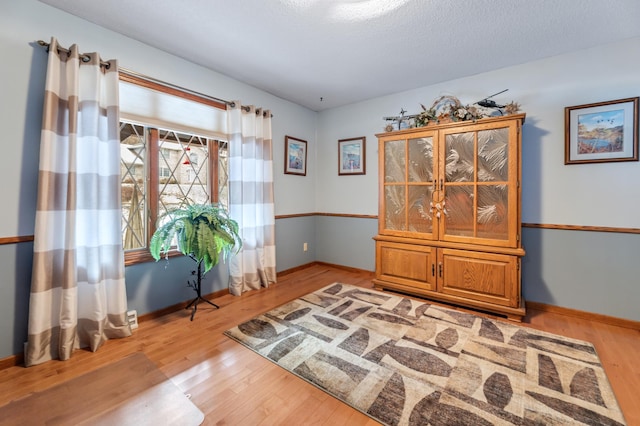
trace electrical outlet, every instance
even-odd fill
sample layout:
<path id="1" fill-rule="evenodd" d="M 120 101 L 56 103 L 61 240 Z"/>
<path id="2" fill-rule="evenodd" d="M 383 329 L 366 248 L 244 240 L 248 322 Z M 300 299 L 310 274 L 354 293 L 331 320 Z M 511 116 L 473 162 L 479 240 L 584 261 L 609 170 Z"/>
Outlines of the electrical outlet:
<path id="1" fill-rule="evenodd" d="M 137 311 L 135 310 L 129 310 L 131 311 L 127 311 L 127 319 L 131 329 L 136 329 L 138 328 L 138 324 Z"/>
<path id="2" fill-rule="evenodd" d="M 303 245 L 303 251 L 306 252 L 308 251 L 308 246 L 307 242 L 304 242 Z"/>

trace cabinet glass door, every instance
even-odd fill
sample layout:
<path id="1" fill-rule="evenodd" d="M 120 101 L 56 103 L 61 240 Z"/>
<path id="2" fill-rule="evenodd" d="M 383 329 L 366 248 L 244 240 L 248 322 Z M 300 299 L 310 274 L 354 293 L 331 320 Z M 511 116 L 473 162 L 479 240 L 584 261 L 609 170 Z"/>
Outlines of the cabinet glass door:
<path id="1" fill-rule="evenodd" d="M 384 167 L 383 194 L 384 198 L 383 209 L 384 225 L 382 230 L 386 233 L 402 235 L 411 234 L 420 234 L 421 238 L 429 236 L 434 232 L 431 204 L 435 181 L 433 140 L 432 136 L 397 140 L 388 140 L 382 142 L 384 152 L 383 169 Z"/>
<path id="2" fill-rule="evenodd" d="M 509 238 L 509 194 L 508 190 L 510 185 L 509 174 L 509 128 L 504 128 L 479 131 L 477 141 L 478 182 L 476 215 L 477 225 L 477 237 L 484 238 L 505 240 Z"/>
<path id="3" fill-rule="evenodd" d="M 384 160 L 383 164 L 384 170 L 384 229 L 392 231 L 402 231 L 406 230 L 406 196 L 405 192 L 406 168 L 406 140 L 394 140 L 384 142 Z"/>
<path id="4" fill-rule="evenodd" d="M 465 132 L 445 134 L 443 160 L 444 177 L 443 190 L 438 196 L 444 201 L 442 228 L 442 239 L 452 241 L 482 243 L 485 239 L 487 244 L 511 245 L 513 237 L 509 225 L 517 219 L 509 209 L 516 197 L 515 178 L 510 167 L 513 142 L 509 142 L 513 138 L 512 127 L 485 128 L 475 130 L 471 127 Z"/>
<path id="5" fill-rule="evenodd" d="M 434 163 L 433 140 L 432 136 L 408 140 L 408 162 L 407 173 L 408 211 L 407 224 L 409 232 L 426 233 L 433 234 L 433 216 L 431 206 L 434 184 Z"/>

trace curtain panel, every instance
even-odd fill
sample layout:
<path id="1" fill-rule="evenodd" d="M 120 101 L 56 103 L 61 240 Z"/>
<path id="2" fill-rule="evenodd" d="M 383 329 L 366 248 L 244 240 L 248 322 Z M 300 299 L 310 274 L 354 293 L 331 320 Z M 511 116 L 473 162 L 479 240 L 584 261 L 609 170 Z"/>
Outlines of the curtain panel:
<path id="1" fill-rule="evenodd" d="M 246 291 L 267 287 L 276 280 L 275 221 L 273 186 L 273 170 L 271 120 L 271 113 L 251 106 L 243 106 L 236 100 L 228 109 L 229 173 L 229 206 L 230 216 L 238 222 L 243 243 L 242 251 L 231 258 L 229 267 L 230 273 L 229 292 L 234 295 L 239 295 Z"/>
<path id="2" fill-rule="evenodd" d="M 131 331 L 126 318 L 127 304 L 124 280 L 124 257 L 121 232 L 120 165 L 118 94 L 118 68 L 115 60 L 108 61 L 108 66 L 102 66 L 98 54 L 81 54 L 75 44 L 68 51 L 60 50 L 56 39 L 52 38 L 49 50 L 41 139 L 39 177 L 34 240 L 34 252 L 29 314 L 28 342 L 25 354 L 25 365 L 30 366 L 52 359 L 69 360 L 74 349 L 82 347 L 95 351 L 108 339 L 129 336 Z"/>

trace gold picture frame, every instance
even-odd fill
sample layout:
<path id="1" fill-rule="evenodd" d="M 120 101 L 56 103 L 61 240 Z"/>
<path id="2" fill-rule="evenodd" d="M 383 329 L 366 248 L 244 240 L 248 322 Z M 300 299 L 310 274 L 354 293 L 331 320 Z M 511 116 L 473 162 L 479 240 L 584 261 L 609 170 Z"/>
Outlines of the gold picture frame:
<path id="1" fill-rule="evenodd" d="M 638 161 L 638 109 L 639 97 L 629 98 L 574 106 L 565 108 L 565 164 L 601 163 L 606 162 Z"/>

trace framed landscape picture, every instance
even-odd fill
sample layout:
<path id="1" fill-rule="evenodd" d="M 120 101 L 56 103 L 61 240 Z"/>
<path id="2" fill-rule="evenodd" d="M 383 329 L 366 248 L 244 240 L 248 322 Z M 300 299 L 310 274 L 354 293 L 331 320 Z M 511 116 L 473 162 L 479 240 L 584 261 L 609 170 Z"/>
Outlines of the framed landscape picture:
<path id="1" fill-rule="evenodd" d="M 364 175 L 366 172 L 366 137 L 356 137 L 358 138 L 342 139 L 338 141 L 338 167 L 339 175 Z"/>
<path id="2" fill-rule="evenodd" d="M 290 174 L 306 176 L 307 156 L 307 142 L 297 138 L 289 136 L 285 136 L 285 167 L 284 174 Z"/>
<path id="3" fill-rule="evenodd" d="M 639 97 L 582 105 L 565 108 L 565 164 L 571 164 L 626 161 L 638 161 L 638 105 Z"/>

